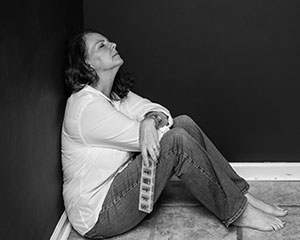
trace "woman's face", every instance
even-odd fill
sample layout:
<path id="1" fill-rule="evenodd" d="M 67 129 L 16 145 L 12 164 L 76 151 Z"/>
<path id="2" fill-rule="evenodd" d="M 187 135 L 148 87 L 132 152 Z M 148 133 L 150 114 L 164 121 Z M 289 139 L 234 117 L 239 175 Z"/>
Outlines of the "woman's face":
<path id="1" fill-rule="evenodd" d="M 116 49 L 116 44 L 112 42 L 110 42 L 107 38 L 100 34 L 96 33 L 89 33 L 85 35 L 85 40 L 87 51 L 87 57 L 86 62 L 92 66 L 95 70 L 99 71 L 104 71 L 111 70 L 117 67 L 119 67 L 123 64 L 123 60 L 118 53 Z"/>

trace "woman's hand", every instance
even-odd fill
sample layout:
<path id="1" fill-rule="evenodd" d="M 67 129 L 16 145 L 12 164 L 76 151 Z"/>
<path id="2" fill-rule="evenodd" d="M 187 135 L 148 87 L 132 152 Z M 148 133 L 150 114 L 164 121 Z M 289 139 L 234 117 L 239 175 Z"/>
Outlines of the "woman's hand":
<path id="1" fill-rule="evenodd" d="M 150 118 L 146 118 L 141 122 L 139 131 L 140 131 L 139 135 L 139 139 L 141 150 L 142 157 L 147 167 L 148 165 L 149 167 L 149 160 L 150 162 L 149 156 L 156 163 L 160 153 L 160 146 L 159 142 L 157 129 L 155 127 L 155 123 L 154 119 Z"/>

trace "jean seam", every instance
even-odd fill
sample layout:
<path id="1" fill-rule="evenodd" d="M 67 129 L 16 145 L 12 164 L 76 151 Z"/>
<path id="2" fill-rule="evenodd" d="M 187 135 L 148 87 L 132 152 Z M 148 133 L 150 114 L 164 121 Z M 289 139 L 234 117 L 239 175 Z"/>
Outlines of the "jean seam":
<path id="1" fill-rule="evenodd" d="M 215 178 L 214 178 L 210 175 L 200 166 L 194 162 L 190 156 L 185 152 L 180 150 L 174 150 L 178 152 L 178 154 L 182 155 L 184 158 L 185 159 L 198 169 L 209 179 L 213 182 L 219 187 L 220 187 L 220 186 Z"/>
<path id="2" fill-rule="evenodd" d="M 248 183 L 242 191 L 241 191 L 244 196 L 248 191 L 250 187 Z"/>
<path id="3" fill-rule="evenodd" d="M 217 182 L 215 178 L 212 177 L 203 169 L 197 164 L 193 161 L 191 157 L 185 152 L 180 150 L 181 149 L 173 149 L 173 154 L 177 155 L 176 154 L 176 151 L 179 155 L 180 153 L 186 161 L 187 161 L 195 167 L 200 170 L 202 174 L 215 184 L 216 184 L 219 189 L 223 192 L 223 190 L 219 183 Z M 226 204 L 225 208 L 226 206 L 225 212 L 226 216 L 228 216 L 229 210 L 228 211 L 228 207 Z M 226 199 L 225 193 L 223 197 L 225 202 L 227 202 L 227 197 Z"/>
<path id="4" fill-rule="evenodd" d="M 245 197 L 240 207 L 236 213 L 230 218 L 227 220 L 223 221 L 224 225 L 227 227 L 229 227 L 229 225 L 237 220 L 244 211 L 247 205 L 247 201 L 246 197 Z"/>
<path id="5" fill-rule="evenodd" d="M 100 214 L 108 210 L 114 205 L 124 198 L 125 197 L 126 197 L 128 193 L 129 193 L 140 183 L 140 179 L 138 179 L 138 181 L 132 185 L 127 189 L 128 190 L 124 192 L 117 198 L 104 208 L 100 211 Z"/>
<path id="6" fill-rule="evenodd" d="M 124 192 L 117 198 L 105 207 L 100 211 L 100 214 L 108 210 L 114 205 L 118 202 L 134 189 L 135 187 L 139 185 L 140 181 L 140 177 L 137 182 L 130 186 L 127 190 L 127 191 Z M 165 159 L 166 159 L 170 156 L 170 152 L 172 151 L 169 151 L 166 157 L 162 159 L 162 160 L 157 163 L 159 164 L 161 162 L 165 161 Z"/>

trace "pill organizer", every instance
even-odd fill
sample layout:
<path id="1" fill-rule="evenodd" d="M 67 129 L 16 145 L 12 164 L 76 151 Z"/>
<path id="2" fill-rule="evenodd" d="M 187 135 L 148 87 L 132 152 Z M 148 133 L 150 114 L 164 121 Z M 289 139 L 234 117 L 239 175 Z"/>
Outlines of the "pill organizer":
<path id="1" fill-rule="evenodd" d="M 155 180 L 156 168 L 156 164 L 153 160 L 149 159 L 149 164 L 148 168 L 143 162 L 142 166 L 141 179 L 140 183 L 139 204 L 139 210 L 143 212 L 150 213 L 152 212 L 154 203 L 154 194 Z"/>

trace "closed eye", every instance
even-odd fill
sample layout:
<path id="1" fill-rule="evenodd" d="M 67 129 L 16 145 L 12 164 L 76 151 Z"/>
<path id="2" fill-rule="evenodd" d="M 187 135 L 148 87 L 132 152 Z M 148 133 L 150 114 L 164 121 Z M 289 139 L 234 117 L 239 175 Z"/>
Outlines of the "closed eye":
<path id="1" fill-rule="evenodd" d="M 101 48 L 105 46 L 104 44 L 104 40 L 101 40 L 97 41 L 95 45 L 99 45 L 96 47 Z"/>

